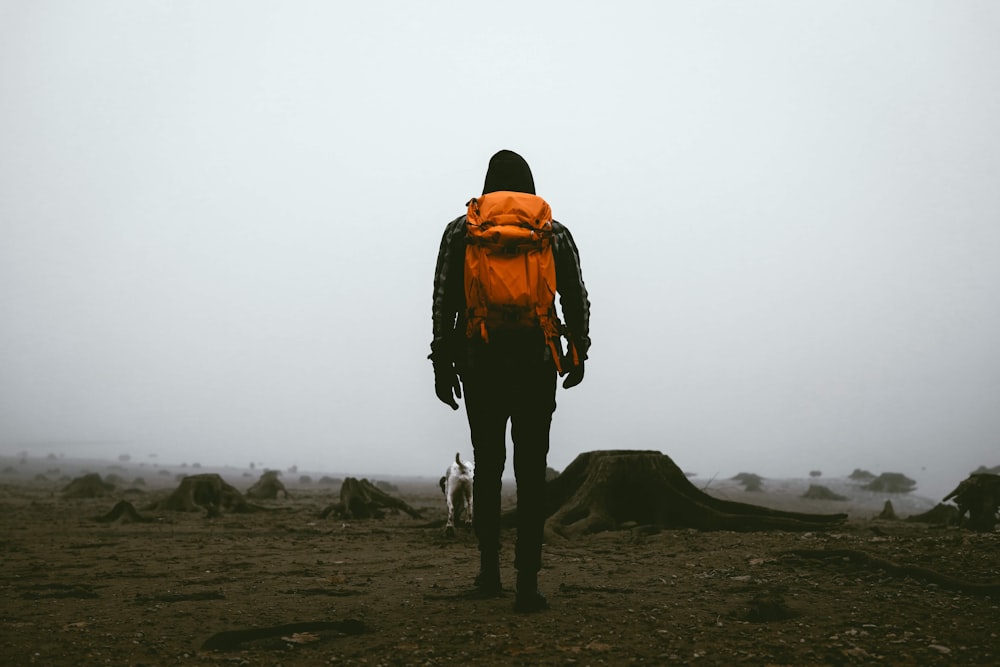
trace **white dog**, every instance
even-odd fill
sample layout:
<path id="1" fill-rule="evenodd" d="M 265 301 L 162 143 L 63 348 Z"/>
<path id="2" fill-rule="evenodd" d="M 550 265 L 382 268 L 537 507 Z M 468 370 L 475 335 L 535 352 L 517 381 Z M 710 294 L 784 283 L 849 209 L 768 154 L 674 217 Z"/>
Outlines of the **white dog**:
<path id="1" fill-rule="evenodd" d="M 474 468 L 473 464 L 460 458 L 460 453 L 456 452 L 455 461 L 448 468 L 445 474 L 440 480 L 440 486 L 445 496 L 448 510 L 447 522 L 445 528 L 445 534 L 449 536 L 455 536 L 455 524 L 456 512 L 466 523 L 471 525 L 473 516 L 473 490 Z"/>

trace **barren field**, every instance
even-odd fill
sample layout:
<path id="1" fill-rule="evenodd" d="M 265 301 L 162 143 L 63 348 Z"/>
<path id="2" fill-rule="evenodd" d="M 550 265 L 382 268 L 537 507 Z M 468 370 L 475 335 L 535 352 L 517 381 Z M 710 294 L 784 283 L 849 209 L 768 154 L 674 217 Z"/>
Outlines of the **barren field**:
<path id="1" fill-rule="evenodd" d="M 253 502 L 264 510 L 209 517 L 205 513 L 146 510 L 177 487 L 180 475 L 210 471 L 8 459 L 0 461 L 0 553 L 3 559 L 0 658 L 3 665 L 436 665 L 440 664 L 591 665 L 645 664 L 754 665 L 992 665 L 1000 663 L 1000 534 L 901 520 L 933 507 L 937 499 L 858 491 L 844 480 L 819 480 L 849 498 L 845 501 L 803 499 L 808 480 L 765 481 L 763 491 L 751 493 L 731 482 L 712 481 L 709 493 L 769 507 L 815 513 L 848 512 L 849 522 L 825 532 L 716 532 L 636 526 L 546 544 L 540 583 L 552 608 L 534 615 L 513 614 L 513 590 L 501 598 L 478 599 L 469 593 L 479 563 L 474 538 L 467 529 L 450 539 L 443 536 L 444 501 L 435 479 L 390 479 L 389 492 L 422 511 L 423 519 L 392 513 L 381 519 L 350 521 L 320 514 L 339 499 L 337 481 L 283 473 L 290 497 Z M 116 488 L 100 498 L 63 498 L 62 489 L 86 471 L 111 476 Z M 243 492 L 256 481 L 260 472 L 221 470 L 224 479 Z M 143 520 L 102 520 L 122 498 L 131 502 Z M 505 534 L 504 585 L 513 589 L 512 534 Z M 875 519 L 890 498 L 900 520 Z"/>

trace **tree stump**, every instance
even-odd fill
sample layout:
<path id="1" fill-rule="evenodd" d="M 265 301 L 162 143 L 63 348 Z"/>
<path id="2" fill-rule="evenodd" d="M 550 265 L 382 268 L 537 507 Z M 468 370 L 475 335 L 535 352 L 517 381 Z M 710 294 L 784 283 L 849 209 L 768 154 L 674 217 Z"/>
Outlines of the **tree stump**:
<path id="1" fill-rule="evenodd" d="M 170 496 L 146 509 L 191 512 L 205 510 L 209 517 L 220 516 L 223 509 L 235 512 L 248 512 L 253 510 L 237 489 L 223 480 L 220 475 L 213 473 L 185 476 L 178 487 Z"/>
<path id="2" fill-rule="evenodd" d="M 344 518 L 351 519 L 383 518 L 385 514 L 382 509 L 401 510 L 414 518 L 421 518 L 421 513 L 402 500 L 386 493 L 367 480 L 348 477 L 343 482 L 340 493 L 340 502 L 329 506 L 323 510 L 320 517 L 325 518 L 331 514 Z"/>
<path id="3" fill-rule="evenodd" d="M 115 505 L 113 509 L 106 514 L 96 518 L 96 521 L 104 523 L 120 523 L 125 524 L 150 522 L 153 520 L 139 514 L 132 504 L 125 500 L 121 500 Z"/>
<path id="4" fill-rule="evenodd" d="M 904 494 L 909 493 L 914 490 L 916 482 L 900 473 L 893 473 L 883 473 L 861 488 L 877 492 Z"/>
<path id="5" fill-rule="evenodd" d="M 863 482 L 869 482 L 875 479 L 875 475 L 869 471 L 857 468 L 855 468 L 848 478 L 854 481 Z"/>
<path id="6" fill-rule="evenodd" d="M 761 492 L 762 490 L 763 478 L 753 473 L 741 472 L 730 479 L 740 482 L 744 486 L 744 490 L 748 492 Z"/>
<path id="7" fill-rule="evenodd" d="M 99 473 L 90 473 L 71 481 L 62 491 L 62 497 L 65 499 L 80 498 L 98 498 L 110 495 L 114 490 L 114 484 L 103 481 Z"/>
<path id="8" fill-rule="evenodd" d="M 817 530 L 844 522 L 846 514 L 823 515 L 782 511 L 715 498 L 696 488 L 670 458 L 657 451 L 623 450 L 605 450 L 584 453 L 578 456 L 560 476 L 548 483 L 546 535 L 568 537 L 613 529 L 626 522 L 667 527 L 682 527 L 709 530 L 747 531 L 777 529 L 795 531 Z"/>
<path id="9" fill-rule="evenodd" d="M 246 492 L 246 497 L 255 500 L 277 499 L 280 493 L 286 500 L 289 496 L 287 490 L 279 478 L 279 472 L 275 470 L 268 470 L 263 473 L 256 483 L 253 484 Z"/>
<path id="10" fill-rule="evenodd" d="M 847 497 L 834 492 L 824 485 L 820 485 L 810 484 L 808 490 L 802 494 L 801 498 L 820 500 L 843 501 L 848 501 Z"/>
<path id="11" fill-rule="evenodd" d="M 998 510 L 1000 510 L 1000 475 L 987 473 L 973 473 L 959 484 L 954 490 L 942 500 L 946 501 L 953 499 L 958 508 L 958 519 L 959 525 L 966 525 L 970 528 L 977 531 L 992 531 L 998 522 Z M 967 523 L 964 516 L 968 513 L 969 517 Z"/>

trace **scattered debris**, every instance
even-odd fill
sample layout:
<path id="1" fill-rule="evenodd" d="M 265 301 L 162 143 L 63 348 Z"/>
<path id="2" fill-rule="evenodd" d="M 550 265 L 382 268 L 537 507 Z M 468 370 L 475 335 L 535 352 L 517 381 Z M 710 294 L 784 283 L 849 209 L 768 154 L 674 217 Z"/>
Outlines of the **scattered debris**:
<path id="1" fill-rule="evenodd" d="M 324 621 L 295 623 L 277 626 L 220 632 L 209 637 L 202 645 L 202 650 L 226 651 L 243 649 L 245 644 L 252 642 L 270 638 L 281 638 L 308 635 L 312 637 L 311 641 L 317 641 L 323 637 L 317 633 L 327 632 L 340 636 L 359 635 L 372 630 L 361 620 L 349 619 L 344 621 Z"/>
<path id="2" fill-rule="evenodd" d="M 805 558 L 826 560 L 833 563 L 853 562 L 857 564 L 882 570 L 895 577 L 904 578 L 908 577 L 937 585 L 943 588 L 974 594 L 993 596 L 1000 594 L 1000 582 L 988 583 L 969 582 L 922 567 L 911 565 L 903 565 L 860 551 L 849 549 L 821 549 L 819 550 L 792 550 L 785 553 Z"/>

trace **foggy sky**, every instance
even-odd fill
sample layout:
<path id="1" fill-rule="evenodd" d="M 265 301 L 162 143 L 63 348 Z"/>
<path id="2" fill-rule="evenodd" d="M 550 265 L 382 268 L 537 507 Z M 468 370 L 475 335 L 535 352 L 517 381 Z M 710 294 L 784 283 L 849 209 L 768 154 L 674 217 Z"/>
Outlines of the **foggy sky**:
<path id="1" fill-rule="evenodd" d="M 435 399 L 428 353 L 433 265 L 443 228 L 481 188 L 487 160 L 498 148 L 516 149 L 532 166 L 539 192 L 576 237 L 592 302 L 592 352 L 583 385 L 557 396 L 550 463 L 561 469 L 583 450 L 652 447 L 705 477 L 749 470 L 765 476 L 846 475 L 856 467 L 906 473 L 931 495 L 941 495 L 976 466 L 1000 464 L 1000 187 L 1000 6 L 987 1 L 506 3 L 504 11 L 472 3 L 175 2 L 0 2 L 0 454 L 112 456 L 241 465 L 251 462 L 353 473 L 438 475 L 458 449 L 471 458 L 466 420 Z"/>

